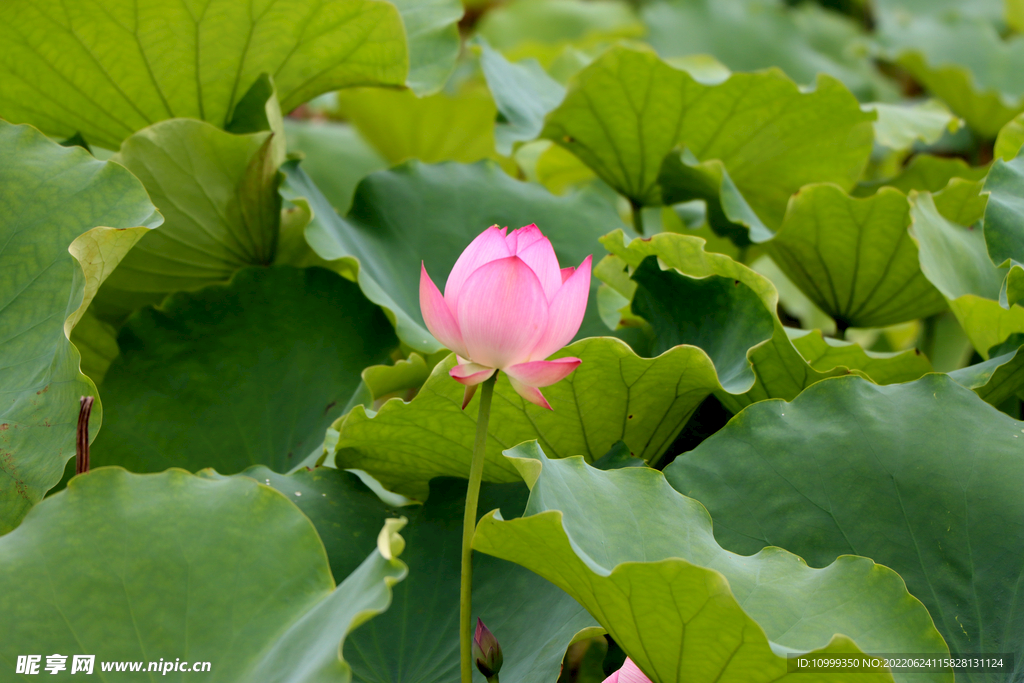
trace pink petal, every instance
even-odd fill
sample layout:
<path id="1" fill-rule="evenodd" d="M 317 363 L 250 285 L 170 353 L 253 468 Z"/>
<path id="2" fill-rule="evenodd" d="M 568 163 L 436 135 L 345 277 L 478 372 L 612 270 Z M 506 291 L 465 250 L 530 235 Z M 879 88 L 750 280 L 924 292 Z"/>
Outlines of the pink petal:
<path id="1" fill-rule="evenodd" d="M 472 385 L 466 386 L 463 400 L 461 408 L 464 410 L 470 402 L 476 392 L 479 386 L 477 383 Z"/>
<path id="2" fill-rule="evenodd" d="M 509 376 L 511 386 L 519 395 L 528 401 L 545 409 L 552 410 L 549 404 L 542 394 L 537 388 L 526 385 Z"/>
<path id="3" fill-rule="evenodd" d="M 462 406 L 463 411 L 469 403 L 476 391 L 480 383 L 486 380 L 494 374 L 495 369 L 479 365 L 466 360 L 457 354 L 457 359 L 459 363 L 448 372 L 452 378 L 466 386 Z"/>
<path id="4" fill-rule="evenodd" d="M 569 343 L 578 331 L 585 312 L 590 288 L 592 256 L 588 256 L 581 265 L 564 283 L 550 302 L 549 313 L 549 323 L 544 335 L 529 357 L 542 360 Z"/>
<path id="5" fill-rule="evenodd" d="M 650 679 L 633 663 L 631 659 L 627 658 L 618 672 L 618 683 L 651 683 Z"/>
<path id="6" fill-rule="evenodd" d="M 567 376 L 581 364 L 581 359 L 568 357 L 549 361 L 533 361 L 514 365 L 504 370 L 510 379 L 514 379 L 524 385 L 536 388 L 549 386 L 561 380 Z"/>
<path id="7" fill-rule="evenodd" d="M 421 261 L 421 275 L 419 292 L 421 311 L 426 325 L 431 334 L 443 345 L 459 354 L 465 354 L 463 339 L 458 324 L 447 303 L 425 269 L 425 265 Z"/>
<path id="8" fill-rule="evenodd" d="M 460 298 L 456 316 L 467 352 L 466 357 L 478 364 L 499 369 L 527 360 L 531 351 L 544 334 L 548 323 L 548 304 L 539 280 L 527 264 L 517 257 L 509 257 L 489 262 L 477 269 L 464 284 L 464 293 Z"/>
<path id="9" fill-rule="evenodd" d="M 505 229 L 499 229 L 496 225 L 488 228 L 475 238 L 462 253 L 451 270 L 446 283 L 444 295 L 451 311 L 456 312 L 458 308 L 458 300 L 464 284 L 476 269 L 485 264 L 494 260 L 515 255 L 506 244 Z"/>
<path id="10" fill-rule="evenodd" d="M 489 378 L 495 371 L 496 369 L 469 362 L 452 367 L 449 372 L 450 376 L 457 381 L 467 386 L 474 386 L 481 383 Z"/>
<path id="11" fill-rule="evenodd" d="M 561 269 L 560 273 L 563 284 L 575 271 L 575 268 L 571 266 L 566 268 Z"/>
<path id="12" fill-rule="evenodd" d="M 523 243 L 524 237 L 520 236 L 516 255 L 531 267 L 541 283 L 547 299 L 550 303 L 562 285 L 562 280 L 557 257 L 549 240 L 541 235 L 539 239 L 535 240 L 524 248 Z"/>
<path id="13" fill-rule="evenodd" d="M 531 224 L 515 230 L 509 235 L 508 242 L 513 254 L 517 255 L 536 241 L 545 237 L 535 224 Z"/>
<path id="14" fill-rule="evenodd" d="M 602 683 L 618 683 L 619 679 L 619 671 L 614 672 L 608 677 Z"/>
<path id="15" fill-rule="evenodd" d="M 505 238 L 506 242 L 506 246 L 509 248 L 510 254 L 515 255 L 516 253 L 518 241 L 518 237 L 520 233 L 520 229 L 517 229 L 508 234 Z"/>

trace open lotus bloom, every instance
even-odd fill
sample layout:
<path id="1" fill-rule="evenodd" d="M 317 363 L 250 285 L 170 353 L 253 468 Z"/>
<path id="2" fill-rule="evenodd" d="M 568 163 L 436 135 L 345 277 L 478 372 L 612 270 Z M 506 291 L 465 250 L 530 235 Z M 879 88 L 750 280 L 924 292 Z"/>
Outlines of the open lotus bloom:
<path id="1" fill-rule="evenodd" d="M 646 676 L 628 657 L 621 668 L 606 679 L 603 683 L 652 683 Z"/>
<path id="2" fill-rule="evenodd" d="M 551 409 L 539 389 L 564 379 L 581 363 L 579 358 L 544 359 L 570 342 L 581 325 L 589 294 L 592 257 L 588 256 L 578 268 L 560 268 L 551 243 L 535 225 L 527 225 L 506 235 L 506 230 L 492 226 L 479 235 L 462 253 L 448 277 L 443 296 L 422 265 L 420 285 L 420 303 L 426 326 L 436 339 L 457 354 L 458 364 L 449 372 L 452 377 L 467 387 L 463 404 L 464 409 L 479 384 L 500 370 L 506 373 L 514 389 L 527 401 Z"/>

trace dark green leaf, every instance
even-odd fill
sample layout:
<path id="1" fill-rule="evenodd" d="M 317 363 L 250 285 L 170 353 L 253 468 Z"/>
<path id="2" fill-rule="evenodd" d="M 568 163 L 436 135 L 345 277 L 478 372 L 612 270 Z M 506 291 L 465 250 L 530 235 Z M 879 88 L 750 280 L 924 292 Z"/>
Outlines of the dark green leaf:
<path id="1" fill-rule="evenodd" d="M 715 520 L 716 539 L 735 552 L 752 553 L 767 545 L 784 547 L 803 556 L 812 566 L 823 566 L 848 553 L 865 555 L 900 572 L 911 592 L 925 603 L 954 654 L 1016 652 L 1016 671 L 1000 680 L 1016 681 L 1024 669 L 1024 611 L 1020 608 L 1024 559 L 1024 461 L 1021 457 L 1024 423 L 1007 417 L 943 375 L 929 375 L 914 383 L 882 387 L 854 378 L 837 378 L 814 385 L 790 403 L 774 401 L 751 406 L 693 451 L 678 458 L 665 470 L 669 483 L 704 503 Z M 964 674 L 965 680 L 995 680 L 984 675 Z"/>
<path id="2" fill-rule="evenodd" d="M 193 470 L 211 466 L 223 472 L 236 472 L 256 463 L 287 472 L 322 442 L 325 429 L 341 413 L 367 365 L 383 362 L 397 342 L 383 313 L 362 296 L 357 286 L 329 271 L 317 268 L 303 269 L 282 267 L 242 269 L 227 285 L 215 285 L 197 292 L 172 295 L 160 308 L 144 308 L 128 320 L 117 339 L 122 352 L 107 372 L 103 387 L 109 418 L 92 451 L 96 464 L 120 464 L 134 471 L 158 471 L 174 465 Z"/>
<path id="3" fill-rule="evenodd" d="M 103 468 L 72 480 L 66 490 L 38 505 L 16 531 L 0 538 L 0 581 L 20 588 L 0 595 L 0 617 L 10 626 L 0 644 L 0 659 L 13 663 L 18 656 L 31 653 L 96 654 L 94 673 L 101 674 L 102 661 L 156 662 L 158 656 L 170 661 L 211 662 L 208 680 L 314 683 L 327 680 L 349 682 L 351 668 L 340 656 L 340 644 L 352 628 L 389 607 L 392 586 L 406 575 L 406 566 L 393 557 L 398 546 L 387 538 L 362 550 L 369 555 L 336 589 L 323 547 L 310 520 L 280 494 L 245 477 L 211 482 L 174 469 L 157 475 L 132 475 L 118 468 Z M 176 673 L 165 680 L 189 680 L 191 673 Z M 150 672 L 146 680 L 159 680 Z"/>
<path id="4" fill-rule="evenodd" d="M 582 458 L 548 459 L 535 441 L 507 452 L 532 489 L 524 517 L 507 521 L 494 512 L 480 520 L 473 548 L 523 565 L 550 580 L 581 602 L 654 683 L 666 683 L 689 679 L 728 682 L 770 681 L 787 678 L 785 652 L 946 652 L 946 648 L 922 604 L 908 593 L 898 574 L 863 557 L 844 556 L 825 569 L 811 569 L 798 557 L 775 547 L 748 558 L 723 550 L 712 536 L 711 519 L 701 504 L 672 490 L 661 473 L 645 467 L 604 471 L 589 467 Z M 832 672 L 823 674 L 795 673 L 792 680 L 845 680 Z M 953 681 L 951 670 L 929 674 L 933 680 Z M 888 671 L 879 671 L 864 680 L 892 680 Z M 897 680 L 916 680 L 919 674 L 901 674 Z"/>
<path id="5" fill-rule="evenodd" d="M 29 508 L 60 480 L 67 461 L 73 457 L 80 396 L 97 394 L 94 383 L 79 371 L 80 354 L 69 341 L 69 335 L 89 305 L 100 284 L 137 240 L 161 221 L 139 181 L 117 164 L 97 161 L 81 147 L 60 147 L 29 126 L 13 126 L 0 120 L 0 310 L 0 512 L 0 535 L 16 527 Z M 102 421 L 102 409 L 98 402 L 92 414 L 91 432 L 94 436 Z"/>

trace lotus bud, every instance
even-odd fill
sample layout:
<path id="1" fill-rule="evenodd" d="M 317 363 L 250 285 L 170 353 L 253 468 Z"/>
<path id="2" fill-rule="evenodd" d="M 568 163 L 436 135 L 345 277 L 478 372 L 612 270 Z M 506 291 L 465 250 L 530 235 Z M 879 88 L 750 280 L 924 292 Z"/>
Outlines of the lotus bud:
<path id="1" fill-rule="evenodd" d="M 489 682 L 497 683 L 497 677 L 503 663 L 503 657 L 501 647 L 493 633 L 483 624 L 482 620 L 478 619 L 472 646 L 472 652 L 477 668 Z"/>

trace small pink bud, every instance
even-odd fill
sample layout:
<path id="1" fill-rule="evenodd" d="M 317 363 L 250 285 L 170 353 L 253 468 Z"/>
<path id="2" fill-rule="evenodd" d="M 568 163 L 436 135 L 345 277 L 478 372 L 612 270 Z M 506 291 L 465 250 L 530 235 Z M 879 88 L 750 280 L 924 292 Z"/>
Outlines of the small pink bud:
<path id="1" fill-rule="evenodd" d="M 482 620 L 478 619 L 472 646 L 472 652 L 477 668 L 485 678 L 490 679 L 497 676 L 503 664 L 503 659 L 501 647 L 493 633 L 483 624 Z"/>

